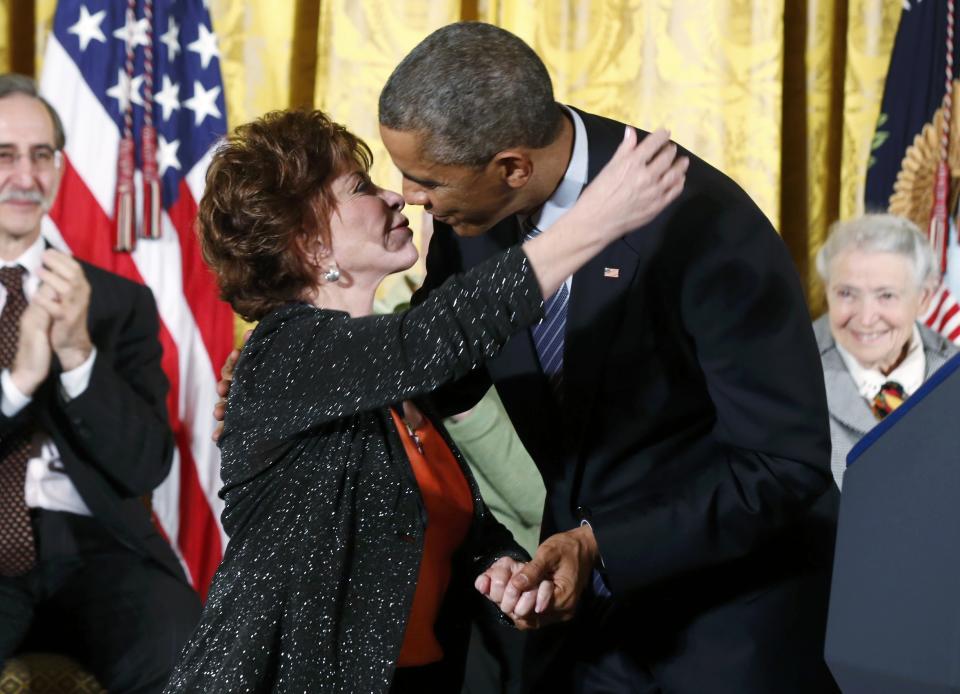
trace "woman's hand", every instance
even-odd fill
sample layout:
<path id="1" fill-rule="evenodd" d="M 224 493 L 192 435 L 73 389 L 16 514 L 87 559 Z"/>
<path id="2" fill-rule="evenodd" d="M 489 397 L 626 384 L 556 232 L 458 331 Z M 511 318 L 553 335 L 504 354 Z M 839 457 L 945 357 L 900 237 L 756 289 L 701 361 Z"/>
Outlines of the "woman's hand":
<path id="1" fill-rule="evenodd" d="M 614 155 L 585 190 L 573 207 L 561 216 L 548 232 L 524 242 L 523 247 L 536 276 L 544 299 L 551 296 L 562 282 L 600 252 L 607 245 L 627 233 L 648 224 L 679 196 L 683 189 L 689 161 L 685 156 L 677 157 L 677 146 L 669 141 L 669 133 L 662 129 L 648 135 L 638 143 L 637 131 L 627 125 L 623 140 Z"/>
<path id="2" fill-rule="evenodd" d="M 629 231 L 644 226 L 654 218 L 682 192 L 689 160 L 686 156 L 677 157 L 677 146 L 669 140 L 669 132 L 662 128 L 651 133 L 638 143 L 637 130 L 627 125 L 623 140 L 614 155 L 583 193 L 573 209 L 582 212 L 595 228 L 608 233 L 609 239 L 616 238 Z"/>
<path id="3" fill-rule="evenodd" d="M 525 564 L 509 557 L 501 557 L 476 579 L 475 586 L 477 590 L 500 608 L 514 623 L 519 630 L 537 629 L 542 623 L 542 615 L 550 610 L 553 598 L 554 588 L 552 580 L 544 580 L 534 587 L 520 593 L 507 594 L 506 589 L 512 578 L 522 570 Z"/>

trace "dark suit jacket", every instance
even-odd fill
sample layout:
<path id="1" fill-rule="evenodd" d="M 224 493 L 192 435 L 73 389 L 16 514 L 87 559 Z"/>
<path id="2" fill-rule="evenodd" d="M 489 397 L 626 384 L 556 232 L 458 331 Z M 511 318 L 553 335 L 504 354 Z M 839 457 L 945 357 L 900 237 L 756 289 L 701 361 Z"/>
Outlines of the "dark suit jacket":
<path id="1" fill-rule="evenodd" d="M 541 470 L 547 489 L 543 534 L 569 529 L 588 518 L 598 539 L 606 579 L 622 612 L 644 604 L 640 624 L 651 625 L 651 611 L 669 597 L 660 628 L 680 630 L 700 613 L 753 591 L 762 591 L 810 566 L 830 564 L 836 499 L 821 501 L 822 514 L 807 511 L 831 490 L 829 428 L 822 375 L 800 283 L 782 241 L 758 208 L 733 181 L 690 154 L 691 161 L 683 194 L 651 223 L 615 242 L 573 276 L 564 357 L 565 402 L 558 408 L 542 373 L 529 331 L 514 336 L 486 367 L 437 397 L 437 407 L 444 413 L 467 409 L 493 381 L 520 437 Z M 437 224 L 427 256 L 427 280 L 415 302 L 450 274 L 471 266 L 519 238 L 516 222 L 511 216 L 480 237 L 458 238 L 447 225 Z M 589 179 L 594 178 L 622 140 L 623 124 L 583 113 L 589 147 Z M 814 611 L 826 611 L 822 595 Z"/>
<path id="2" fill-rule="evenodd" d="M 149 493 L 163 481 L 170 469 L 174 442 L 168 423 L 165 402 L 169 384 L 162 370 L 157 308 L 150 289 L 82 262 L 91 290 L 87 327 L 97 352 L 88 387 L 78 398 L 65 402 L 59 391 L 60 367 L 55 358 L 51 373 L 35 394 L 32 402 L 12 419 L 0 414 L 0 438 L 32 422 L 49 434 L 59 450 L 63 467 L 94 516 L 123 544 L 145 557 L 151 557 L 177 578 L 185 580 L 181 566 L 165 539 L 158 534 L 140 497 Z"/>

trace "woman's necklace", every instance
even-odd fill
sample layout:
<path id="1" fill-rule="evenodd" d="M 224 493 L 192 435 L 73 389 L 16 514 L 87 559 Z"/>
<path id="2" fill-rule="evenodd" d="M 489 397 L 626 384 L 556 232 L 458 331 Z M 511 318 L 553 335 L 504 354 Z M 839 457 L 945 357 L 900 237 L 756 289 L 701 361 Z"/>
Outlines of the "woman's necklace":
<path id="1" fill-rule="evenodd" d="M 411 425 L 410 419 L 416 419 L 418 425 L 422 423 L 423 416 L 408 402 L 404 402 L 401 407 L 399 412 L 400 418 L 404 425 L 410 438 L 413 442 L 418 452 L 422 455 L 424 451 L 421 440 L 415 427 Z"/>

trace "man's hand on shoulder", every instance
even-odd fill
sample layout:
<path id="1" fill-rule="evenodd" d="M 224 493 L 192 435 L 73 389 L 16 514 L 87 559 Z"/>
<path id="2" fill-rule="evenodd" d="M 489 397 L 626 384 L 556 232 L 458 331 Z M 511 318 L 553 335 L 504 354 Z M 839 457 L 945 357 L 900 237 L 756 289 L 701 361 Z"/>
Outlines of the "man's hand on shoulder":
<path id="1" fill-rule="evenodd" d="M 50 344 L 58 358 L 64 371 L 69 371 L 83 364 L 90 355 L 93 347 L 87 327 L 87 320 L 91 290 L 82 267 L 75 259 L 57 250 L 49 249 L 43 253 L 43 266 L 38 272 L 41 284 L 33 300 L 50 315 L 52 322 L 50 329 Z"/>
<path id="2" fill-rule="evenodd" d="M 217 385 L 217 392 L 220 397 L 214 408 L 213 414 L 214 418 L 218 423 L 212 435 L 212 441 L 218 442 L 223 430 L 228 395 L 233 378 L 234 369 L 239 358 L 241 350 L 252 334 L 252 330 L 248 330 L 244 333 L 240 347 L 231 351 L 221 369 L 221 379 Z"/>

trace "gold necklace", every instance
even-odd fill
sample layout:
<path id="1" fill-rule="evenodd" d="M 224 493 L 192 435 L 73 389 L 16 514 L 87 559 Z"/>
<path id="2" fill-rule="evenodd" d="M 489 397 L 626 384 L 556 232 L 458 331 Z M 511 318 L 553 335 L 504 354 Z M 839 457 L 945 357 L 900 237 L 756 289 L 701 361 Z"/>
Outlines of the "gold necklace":
<path id="1" fill-rule="evenodd" d="M 398 413 L 400 418 L 410 438 L 413 442 L 418 452 L 423 455 L 424 451 L 421 440 L 416 431 L 409 422 L 401 407 Z"/>

